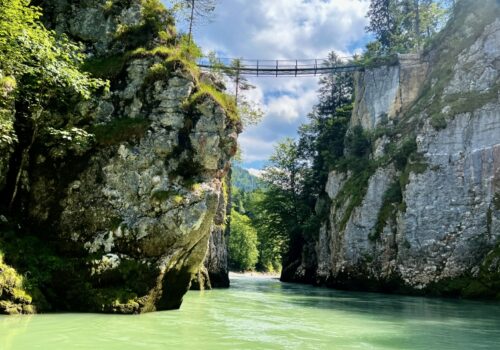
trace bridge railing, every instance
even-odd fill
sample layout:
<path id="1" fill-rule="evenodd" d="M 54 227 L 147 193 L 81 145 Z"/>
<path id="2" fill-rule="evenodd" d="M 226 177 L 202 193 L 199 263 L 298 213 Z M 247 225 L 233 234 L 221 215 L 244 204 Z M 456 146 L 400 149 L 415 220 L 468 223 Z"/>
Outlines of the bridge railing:
<path id="1" fill-rule="evenodd" d="M 198 60 L 198 66 L 202 68 L 211 70 L 218 68 L 222 70 L 237 72 L 244 75 L 263 76 L 297 76 L 325 74 L 333 72 L 346 72 L 358 70 L 362 67 L 351 60 L 346 60 L 334 65 L 330 61 L 326 59 L 290 60 L 257 60 L 239 59 L 237 65 L 233 64 L 237 61 L 229 58 L 218 58 L 214 60 L 205 57 Z"/>

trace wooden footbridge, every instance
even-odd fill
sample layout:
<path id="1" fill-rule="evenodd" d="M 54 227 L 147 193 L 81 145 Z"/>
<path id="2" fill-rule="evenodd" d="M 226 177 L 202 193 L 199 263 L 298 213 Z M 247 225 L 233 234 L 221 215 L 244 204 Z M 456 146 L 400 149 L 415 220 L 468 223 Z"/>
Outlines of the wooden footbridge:
<path id="1" fill-rule="evenodd" d="M 300 76 L 313 76 L 325 74 L 360 71 L 364 68 L 360 64 L 356 64 L 351 58 L 342 60 L 334 65 L 329 59 L 288 60 L 255 60 L 241 59 L 219 58 L 215 59 L 203 58 L 198 61 L 198 66 L 204 70 L 212 71 L 217 70 L 235 73 L 241 75 L 261 77 Z"/>

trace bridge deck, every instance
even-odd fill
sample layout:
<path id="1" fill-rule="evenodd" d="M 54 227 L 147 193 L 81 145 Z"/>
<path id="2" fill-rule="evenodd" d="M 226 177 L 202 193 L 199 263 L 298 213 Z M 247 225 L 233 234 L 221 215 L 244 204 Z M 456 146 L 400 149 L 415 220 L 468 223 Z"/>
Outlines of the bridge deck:
<path id="1" fill-rule="evenodd" d="M 258 76 L 271 76 L 275 77 L 284 76 L 313 76 L 322 74 L 326 74 L 334 72 L 350 72 L 362 70 L 361 66 L 350 61 L 332 66 L 329 61 L 324 59 L 310 60 L 239 60 L 240 66 L 231 65 L 232 59 L 217 59 L 216 63 L 204 57 L 198 61 L 198 66 L 203 69 L 210 70 L 220 69 L 228 71 L 237 72 L 243 75 Z"/>

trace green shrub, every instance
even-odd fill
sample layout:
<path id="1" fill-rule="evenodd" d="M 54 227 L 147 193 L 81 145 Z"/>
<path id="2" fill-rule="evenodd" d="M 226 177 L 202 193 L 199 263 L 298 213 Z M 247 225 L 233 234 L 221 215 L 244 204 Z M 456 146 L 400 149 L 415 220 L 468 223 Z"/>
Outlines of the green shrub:
<path id="1" fill-rule="evenodd" d="M 127 61 L 127 56 L 122 54 L 108 57 L 97 58 L 93 58 L 85 61 L 82 67 L 83 70 L 90 73 L 97 78 L 110 79 L 116 78 L 123 70 Z"/>
<path id="2" fill-rule="evenodd" d="M 335 200 L 335 207 L 338 209 L 347 202 L 348 205 L 339 224 L 339 230 L 343 232 L 354 209 L 360 206 L 366 194 L 368 187 L 370 177 L 374 174 L 377 168 L 376 164 L 369 162 L 360 163 L 363 168 L 353 172 L 353 175 L 349 178 L 340 191 Z"/>
<path id="3" fill-rule="evenodd" d="M 235 98 L 234 97 L 219 91 L 213 86 L 205 83 L 200 83 L 197 87 L 197 91 L 190 97 L 188 101 L 188 105 L 192 105 L 198 102 L 201 98 L 205 97 L 209 97 L 219 105 L 226 113 L 229 118 L 234 121 L 238 121 L 239 119 Z"/>
<path id="4" fill-rule="evenodd" d="M 414 155 L 417 151 L 417 144 L 415 138 L 411 138 L 403 142 L 402 146 L 398 149 L 394 155 L 394 161 L 395 165 L 398 170 L 403 170 L 408 163 L 412 155 Z"/>
<path id="5" fill-rule="evenodd" d="M 371 241 L 375 241 L 380 238 L 380 236 L 389 219 L 394 218 L 398 210 L 398 205 L 402 203 L 403 199 L 401 188 L 399 181 L 396 181 L 390 186 L 384 194 L 383 203 L 378 215 L 377 222 L 372 232 L 370 233 L 369 238 Z"/>
<path id="6" fill-rule="evenodd" d="M 91 128 L 90 132 L 94 134 L 98 144 L 108 146 L 118 144 L 122 142 L 131 140 L 138 137 L 142 137 L 146 132 L 150 125 L 150 121 L 146 119 L 132 118 L 118 118 L 120 119 L 115 119 L 111 122 L 106 124 L 97 125 Z"/>
<path id="7" fill-rule="evenodd" d="M 196 60 L 202 56 L 201 49 L 196 44 L 188 41 L 187 37 L 183 36 L 177 45 L 173 46 L 169 46 L 161 45 L 149 50 L 143 47 L 140 47 L 132 51 L 129 55 L 132 58 L 136 58 L 159 57 L 165 59 L 166 67 L 173 71 L 177 69 L 182 69 L 187 73 L 198 83 L 201 73 L 201 72 L 196 62 Z"/>
<path id="8" fill-rule="evenodd" d="M 371 149 L 371 144 L 370 140 L 368 136 L 360 125 L 356 125 L 358 126 L 353 127 L 351 131 L 346 134 L 345 143 L 345 148 L 349 154 L 359 158 L 364 157 L 370 153 Z"/>
<path id="9" fill-rule="evenodd" d="M 147 75 L 145 79 L 145 84 L 151 84 L 157 81 L 163 80 L 167 79 L 169 75 L 169 71 L 167 67 L 162 63 L 157 63 L 155 64 L 149 68 Z"/>
<path id="10" fill-rule="evenodd" d="M 115 40 L 123 43 L 127 49 L 134 49 L 146 43 L 151 43 L 159 39 L 163 42 L 173 44 L 175 37 L 175 29 L 174 27 L 175 21 L 172 15 L 159 0 L 142 0 L 142 20 L 140 24 L 132 26 L 120 26 L 116 31 Z M 109 1 L 105 6 L 109 13 L 118 12 L 128 4 L 121 4 L 121 1 L 114 1 L 110 6 Z"/>

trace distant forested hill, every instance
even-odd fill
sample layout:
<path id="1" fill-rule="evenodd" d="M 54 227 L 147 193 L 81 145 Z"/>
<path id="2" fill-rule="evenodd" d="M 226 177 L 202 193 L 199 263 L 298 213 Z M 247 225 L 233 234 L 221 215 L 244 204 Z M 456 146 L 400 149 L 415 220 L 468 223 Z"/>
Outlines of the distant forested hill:
<path id="1" fill-rule="evenodd" d="M 232 185 L 238 189 L 247 192 L 251 192 L 257 189 L 262 187 L 262 181 L 257 177 L 249 173 L 248 170 L 242 168 L 238 166 L 233 166 L 232 171 Z"/>

